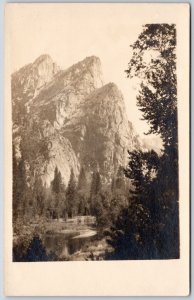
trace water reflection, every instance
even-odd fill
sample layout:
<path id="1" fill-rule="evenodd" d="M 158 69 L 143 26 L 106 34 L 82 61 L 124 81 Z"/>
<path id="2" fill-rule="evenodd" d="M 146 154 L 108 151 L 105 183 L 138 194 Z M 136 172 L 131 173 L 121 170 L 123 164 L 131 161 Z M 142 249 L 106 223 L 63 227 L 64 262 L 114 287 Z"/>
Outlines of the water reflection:
<path id="1" fill-rule="evenodd" d="M 81 252 L 81 254 L 87 250 L 87 245 L 92 241 L 96 240 L 97 236 L 95 224 L 95 218 L 91 216 L 79 216 L 65 221 L 61 220 L 53 220 L 47 224 L 47 230 L 44 234 L 40 233 L 38 229 L 34 230 L 33 236 L 18 236 L 13 245 L 13 261 L 21 262 L 30 261 L 46 261 L 71 260 L 70 256 L 77 252 Z"/>
<path id="2" fill-rule="evenodd" d="M 78 238 L 73 238 L 78 235 L 78 233 L 68 234 L 56 233 L 54 234 L 47 234 L 42 238 L 44 246 L 46 249 L 47 253 L 53 253 L 59 257 L 59 258 L 68 257 L 68 256 L 73 254 L 78 251 L 82 250 L 90 241 L 94 241 L 96 239 L 96 235 L 86 237 Z"/>

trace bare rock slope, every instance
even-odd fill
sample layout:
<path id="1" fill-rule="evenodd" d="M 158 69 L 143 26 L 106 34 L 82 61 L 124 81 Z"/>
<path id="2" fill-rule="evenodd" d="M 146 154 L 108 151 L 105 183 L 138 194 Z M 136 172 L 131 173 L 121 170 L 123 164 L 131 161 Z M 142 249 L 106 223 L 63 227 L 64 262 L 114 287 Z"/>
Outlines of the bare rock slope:
<path id="1" fill-rule="evenodd" d="M 12 75 L 13 130 L 13 139 L 18 156 L 22 155 L 29 167 L 29 171 L 40 175 L 44 183 L 48 186 L 52 180 L 54 175 L 54 170 L 56 166 L 60 169 L 65 184 L 67 185 L 70 176 L 71 168 L 77 178 L 81 167 L 84 167 L 88 174 L 98 170 L 101 174 L 104 182 L 109 182 L 120 166 L 126 166 L 128 157 L 127 150 L 137 149 L 140 147 L 140 143 L 131 123 L 127 119 L 124 100 L 121 92 L 114 83 L 103 84 L 101 65 L 100 59 L 94 56 L 89 57 L 65 70 L 61 70 L 52 60 L 49 55 L 42 55 L 35 62 L 24 67 Z"/>

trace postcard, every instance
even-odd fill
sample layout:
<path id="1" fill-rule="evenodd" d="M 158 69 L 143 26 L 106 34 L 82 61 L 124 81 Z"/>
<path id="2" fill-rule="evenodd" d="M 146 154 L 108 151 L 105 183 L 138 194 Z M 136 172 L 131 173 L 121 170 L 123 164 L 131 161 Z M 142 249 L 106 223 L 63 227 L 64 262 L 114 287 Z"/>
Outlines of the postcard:
<path id="1" fill-rule="evenodd" d="M 11 296 L 182 296 L 189 294 L 189 217 L 190 213 L 189 180 L 189 114 L 189 78 L 190 8 L 188 4 L 97 4 L 87 3 L 37 4 L 6 4 L 5 13 L 5 200 L 5 294 Z"/>

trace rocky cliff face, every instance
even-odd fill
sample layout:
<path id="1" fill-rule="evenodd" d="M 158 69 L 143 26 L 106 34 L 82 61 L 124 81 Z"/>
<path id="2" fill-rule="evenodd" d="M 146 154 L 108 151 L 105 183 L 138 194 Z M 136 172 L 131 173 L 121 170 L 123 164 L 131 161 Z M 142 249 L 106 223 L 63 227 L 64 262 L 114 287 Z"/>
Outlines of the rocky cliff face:
<path id="1" fill-rule="evenodd" d="M 26 102 L 34 98 L 47 83 L 52 80 L 55 75 L 59 70 L 59 67 L 54 63 L 49 55 L 42 55 L 34 61 L 34 63 L 26 65 L 18 71 L 12 74 L 12 98 L 13 102 L 18 101 L 22 101 Z"/>
<path id="2" fill-rule="evenodd" d="M 77 178 L 82 165 L 89 175 L 94 171 L 97 170 L 101 173 L 104 182 L 109 182 L 120 166 L 125 166 L 127 163 L 127 151 L 135 148 L 139 148 L 140 144 L 132 125 L 127 119 L 123 97 L 117 86 L 113 83 L 103 85 L 101 65 L 99 58 L 93 56 L 89 57 L 65 70 L 60 70 L 48 55 L 43 55 L 36 60 L 33 64 L 29 64 L 12 75 L 13 127 L 13 138 L 15 145 L 18 150 L 18 155 L 22 154 L 33 172 L 40 174 L 44 183 L 49 185 L 53 178 L 56 165 L 61 172 L 64 182 L 67 186 L 72 168 Z"/>
<path id="3" fill-rule="evenodd" d="M 123 96 L 114 83 L 109 83 L 91 93 L 72 115 L 71 119 L 67 121 L 61 133 L 69 139 L 76 154 L 79 159 L 80 163 L 87 171 L 98 170 L 106 178 L 111 178 L 111 176 L 117 172 L 119 166 L 123 166 L 127 164 L 127 150 L 140 146 L 131 124 L 127 120 L 124 103 Z"/>

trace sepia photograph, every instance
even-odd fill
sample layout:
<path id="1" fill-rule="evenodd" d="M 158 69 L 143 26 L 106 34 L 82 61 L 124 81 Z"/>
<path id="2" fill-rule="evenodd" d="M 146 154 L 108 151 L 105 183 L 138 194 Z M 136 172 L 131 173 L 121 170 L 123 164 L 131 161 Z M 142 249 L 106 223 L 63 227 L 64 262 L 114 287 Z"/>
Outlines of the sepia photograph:
<path id="1" fill-rule="evenodd" d="M 125 11 L 125 5 L 100 5 L 86 5 L 74 4 L 55 6 L 55 15 L 50 5 L 18 5 L 7 8 L 9 54 L 11 131 L 11 225 L 12 263 L 30 263 L 29 268 L 35 262 L 58 263 L 75 261 L 79 262 L 122 261 L 178 261 L 181 257 L 180 222 L 180 140 L 180 109 L 178 103 L 178 74 L 180 70 L 178 53 L 179 49 L 178 26 L 176 21 L 157 18 L 135 17 L 134 12 L 138 10 L 134 5 Z"/>
<path id="2" fill-rule="evenodd" d="M 125 100 L 119 86 L 113 82 L 104 82 L 100 57 L 94 56 L 87 57 L 64 70 L 54 62 L 49 54 L 42 54 L 33 62 L 23 66 L 12 74 L 13 159 L 13 261 L 127 259 L 156 259 L 179 258 L 179 219 L 178 196 L 178 150 L 177 127 L 177 90 L 176 67 L 176 29 L 174 24 L 144 24 L 134 43 L 130 45 L 132 49 L 126 69 L 118 75 L 118 79 L 127 85 L 130 80 L 137 79 L 134 85 L 138 108 L 148 129 L 140 136 L 128 116 L 125 102 L 129 101 L 128 108 L 130 110 L 130 90 Z M 129 46 L 126 41 L 126 57 L 129 51 Z M 147 137 L 152 134 L 152 139 Z"/>

